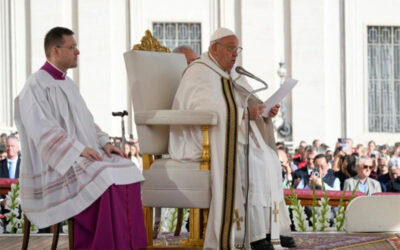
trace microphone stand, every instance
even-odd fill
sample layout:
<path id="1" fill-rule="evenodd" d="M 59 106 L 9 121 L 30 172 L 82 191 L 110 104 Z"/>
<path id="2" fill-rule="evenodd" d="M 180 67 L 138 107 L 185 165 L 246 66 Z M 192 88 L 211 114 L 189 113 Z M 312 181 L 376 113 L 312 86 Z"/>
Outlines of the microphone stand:
<path id="1" fill-rule="evenodd" d="M 124 151 L 125 153 L 125 146 L 126 142 L 125 135 L 124 116 L 128 115 L 128 112 L 125 110 L 121 112 L 112 112 L 112 116 L 120 116 L 121 118 L 121 143 L 120 147 L 123 153 Z"/>

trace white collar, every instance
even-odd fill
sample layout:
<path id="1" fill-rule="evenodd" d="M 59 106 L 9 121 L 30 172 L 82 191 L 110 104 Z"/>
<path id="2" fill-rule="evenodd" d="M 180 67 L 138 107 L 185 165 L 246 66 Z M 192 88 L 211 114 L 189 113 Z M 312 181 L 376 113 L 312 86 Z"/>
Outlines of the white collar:
<path id="1" fill-rule="evenodd" d="M 13 160 L 12 160 L 8 158 L 7 159 L 8 162 L 11 162 L 16 163 L 18 160 L 18 156 Z"/>

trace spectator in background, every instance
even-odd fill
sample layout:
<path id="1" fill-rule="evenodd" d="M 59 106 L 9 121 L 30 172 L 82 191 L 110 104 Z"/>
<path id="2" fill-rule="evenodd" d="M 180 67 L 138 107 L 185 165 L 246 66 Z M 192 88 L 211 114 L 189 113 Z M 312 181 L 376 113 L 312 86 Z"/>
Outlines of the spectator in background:
<path id="1" fill-rule="evenodd" d="M 380 176 L 388 174 L 389 170 L 388 169 L 388 163 L 390 159 L 391 158 L 387 155 L 383 153 L 380 153 L 378 159 L 377 158 L 377 163 L 378 171 L 377 169 L 378 176 Z"/>
<path id="2" fill-rule="evenodd" d="M 346 159 L 347 163 L 347 168 L 346 166 L 347 173 L 349 177 L 349 178 L 354 177 L 358 175 L 358 170 L 356 164 L 358 158 L 360 157 L 355 154 L 353 154 L 347 158 L 352 158 L 350 159 Z M 342 188 L 343 190 L 343 187 Z"/>
<path id="3" fill-rule="evenodd" d="M 394 158 L 400 158 L 400 146 L 396 146 L 395 144 L 393 152 L 391 157 Z"/>
<path id="4" fill-rule="evenodd" d="M 332 169 L 333 159 L 333 154 L 332 150 L 328 149 L 327 151 L 326 149 L 325 155 L 328 161 L 328 163 Z"/>
<path id="5" fill-rule="evenodd" d="M 378 150 L 380 154 L 388 155 L 389 153 L 389 146 L 387 144 L 383 144 L 385 145 L 380 146 Z"/>
<path id="6" fill-rule="evenodd" d="M 369 157 L 371 157 L 371 153 L 372 154 L 376 152 L 376 145 L 375 141 L 372 140 L 368 142 L 368 146 L 366 155 Z"/>
<path id="7" fill-rule="evenodd" d="M 322 189 L 322 181 L 324 182 L 324 186 L 326 190 L 334 190 L 339 191 L 340 189 L 340 183 L 339 179 L 335 176 L 333 172 L 329 167 L 326 156 L 323 154 L 318 154 L 314 159 L 314 168 L 320 170 L 313 173 L 318 173 L 320 174 L 315 174 L 310 176 L 308 185 L 311 189 L 314 183 L 317 189 Z"/>
<path id="8" fill-rule="evenodd" d="M 380 183 L 377 181 L 369 177 L 371 172 L 374 168 L 373 164 L 372 159 L 366 156 L 362 156 L 357 158 L 356 164 L 357 168 L 357 176 L 350 178 L 345 180 L 344 187 L 344 191 L 353 191 L 358 184 L 358 191 L 362 192 L 368 195 L 372 195 L 373 193 L 382 192 Z"/>
<path id="9" fill-rule="evenodd" d="M 396 159 L 392 159 L 389 163 L 389 171 L 390 179 L 386 185 L 386 191 L 389 192 L 400 192 L 400 162 L 397 157 Z"/>
<path id="10" fill-rule="evenodd" d="M 345 180 L 351 177 L 352 177 L 349 172 L 349 169 L 353 169 L 355 168 L 356 160 L 356 156 L 354 155 L 344 155 L 346 156 L 342 156 L 341 155 L 339 167 L 340 165 L 340 170 L 336 172 L 335 171 L 335 176 L 339 179 L 340 185 L 340 190 L 343 190 Z M 357 174 L 357 173 L 353 174 L 353 176 Z"/>
<path id="11" fill-rule="evenodd" d="M 5 144 L 0 143 L 0 161 L 6 159 L 7 155 L 6 148 Z"/>
<path id="12" fill-rule="evenodd" d="M 346 155 L 344 151 L 343 151 L 341 146 L 337 146 L 335 150 L 333 156 L 332 169 L 334 172 L 338 172 L 341 171 L 341 167 L 342 163 L 343 160 L 345 155 Z"/>
<path id="13" fill-rule="evenodd" d="M 126 142 L 124 146 L 124 152 L 123 150 L 125 157 L 126 157 L 130 158 L 130 154 L 131 150 L 130 143 L 128 142 Z"/>
<path id="14" fill-rule="evenodd" d="M 315 139 L 312 143 L 312 146 L 318 149 L 319 149 L 321 145 L 321 141 L 319 139 Z"/>
<path id="15" fill-rule="evenodd" d="M 191 47 L 188 45 L 183 45 L 176 47 L 173 51 L 173 53 L 180 53 L 184 54 L 188 65 L 192 62 L 198 58 L 198 57 Z"/>
<path id="16" fill-rule="evenodd" d="M 119 137 L 115 137 L 114 140 L 114 144 L 117 148 L 121 148 L 121 138 Z"/>
<path id="17" fill-rule="evenodd" d="M 327 153 L 326 152 L 329 148 L 329 146 L 327 145 L 328 144 L 322 143 L 319 148 L 319 152 L 323 154 Z"/>
<path id="18" fill-rule="evenodd" d="M 129 143 L 130 147 L 130 154 L 128 155 L 128 159 L 129 158 L 136 163 L 141 171 L 143 171 L 143 161 L 141 156 L 140 155 L 135 143 Z"/>
<path id="19" fill-rule="evenodd" d="M 279 158 L 281 164 L 282 170 L 282 174 L 283 188 L 290 188 L 291 183 L 293 178 L 292 175 L 292 171 L 289 160 L 288 155 L 285 150 L 281 149 L 277 149 L 278 158 Z"/>
<path id="20" fill-rule="evenodd" d="M 371 153 L 370 158 L 372 159 L 373 169 L 372 168 L 371 173 L 369 177 L 373 179 L 378 180 L 378 162 L 379 152 L 377 151 L 375 151 Z"/>
<path id="21" fill-rule="evenodd" d="M 6 133 L 2 133 L 0 136 L 0 144 L 4 144 L 5 146 L 6 142 L 7 134 Z"/>
<path id="22" fill-rule="evenodd" d="M 365 156 L 366 154 L 365 148 L 363 144 L 357 144 L 356 148 L 355 149 L 355 153 L 359 154 L 357 155 L 360 156 Z"/>
<path id="23" fill-rule="evenodd" d="M 397 150 L 400 146 L 400 142 L 396 142 L 393 147 L 391 151 L 389 153 L 390 157 L 393 157 L 394 153 L 394 152 L 398 151 Z"/>
<path id="24" fill-rule="evenodd" d="M 306 189 L 308 188 L 309 178 L 314 170 L 314 159 L 317 154 L 317 149 L 314 147 L 308 147 L 305 154 L 306 162 L 306 166 L 295 171 L 293 177 L 293 187 L 299 189 Z"/>
<path id="25" fill-rule="evenodd" d="M 141 156 L 140 148 L 139 144 L 138 139 L 134 139 L 134 144 L 137 151 L 137 154 Z"/>
<path id="26" fill-rule="evenodd" d="M 19 156 L 19 148 L 20 150 L 19 142 L 18 138 L 15 136 L 9 136 L 6 140 L 6 159 L 3 159 L 0 163 L 0 178 L 19 178 L 20 168 L 20 164 L 21 160 Z"/>
<path id="27" fill-rule="evenodd" d="M 354 152 L 353 145 L 353 140 L 350 138 L 346 138 L 345 141 L 345 145 L 347 145 L 346 148 L 343 148 L 344 152 L 348 155 L 350 155 Z"/>
<path id="28" fill-rule="evenodd" d="M 304 166 L 306 164 L 305 161 L 305 149 L 307 146 L 306 142 L 305 141 L 301 141 L 299 144 L 298 149 L 297 147 L 296 152 L 292 159 L 293 159 L 293 164 L 295 164 L 298 169 L 299 167 L 300 166 Z"/>
<path id="29" fill-rule="evenodd" d="M 387 164 L 388 166 L 388 173 L 383 175 L 379 176 L 378 180 L 381 184 L 382 190 L 383 192 L 387 192 L 387 185 L 391 180 L 395 179 L 399 176 L 398 173 L 400 173 L 400 158 L 392 158 L 394 159 L 390 159 Z"/>

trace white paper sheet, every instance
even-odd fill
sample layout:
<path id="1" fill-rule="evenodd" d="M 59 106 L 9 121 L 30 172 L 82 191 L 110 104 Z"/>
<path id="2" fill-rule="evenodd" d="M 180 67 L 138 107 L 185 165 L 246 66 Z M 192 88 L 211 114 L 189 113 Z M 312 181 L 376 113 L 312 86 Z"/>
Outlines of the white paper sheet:
<path id="1" fill-rule="evenodd" d="M 294 79 L 286 79 L 279 89 L 268 99 L 264 102 L 266 104 L 266 108 L 264 110 L 263 116 L 268 118 L 268 114 L 271 108 L 282 101 L 284 97 L 286 97 L 288 94 L 294 87 L 297 83 L 298 81 Z"/>

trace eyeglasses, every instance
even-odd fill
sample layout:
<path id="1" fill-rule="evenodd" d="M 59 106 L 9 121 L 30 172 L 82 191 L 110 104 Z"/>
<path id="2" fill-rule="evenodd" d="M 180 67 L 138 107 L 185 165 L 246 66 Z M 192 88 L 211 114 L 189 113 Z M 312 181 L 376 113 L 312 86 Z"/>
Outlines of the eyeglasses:
<path id="1" fill-rule="evenodd" d="M 73 46 L 55 46 L 58 48 L 65 48 L 71 50 L 69 51 L 74 51 L 78 49 L 76 45 L 71 45 Z"/>
<path id="2" fill-rule="evenodd" d="M 374 166 L 370 165 L 363 165 L 364 170 L 365 169 L 366 169 L 370 168 L 368 169 L 373 170 Z"/>
<path id="3" fill-rule="evenodd" d="M 243 48 L 239 46 L 240 47 L 235 48 L 229 47 L 221 43 L 217 43 L 224 47 L 227 51 L 233 54 L 233 53 L 240 54 L 243 49 Z"/>

